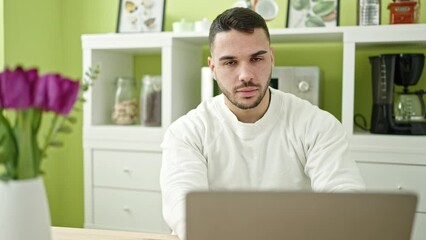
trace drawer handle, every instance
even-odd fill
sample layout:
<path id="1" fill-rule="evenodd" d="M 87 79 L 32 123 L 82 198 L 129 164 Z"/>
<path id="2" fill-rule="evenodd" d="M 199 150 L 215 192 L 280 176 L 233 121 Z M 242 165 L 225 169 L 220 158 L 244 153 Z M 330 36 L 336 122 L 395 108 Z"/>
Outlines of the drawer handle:
<path id="1" fill-rule="evenodd" d="M 397 185 L 397 189 L 399 190 L 403 190 L 403 187 L 401 185 Z"/>
<path id="2" fill-rule="evenodd" d="M 131 211 L 129 207 L 128 206 L 124 206 L 122 209 L 124 210 L 122 211 L 129 212 Z"/>
<path id="3" fill-rule="evenodd" d="M 130 173 L 131 172 L 129 168 L 128 167 L 124 167 L 123 170 L 123 172 L 128 173 Z"/>

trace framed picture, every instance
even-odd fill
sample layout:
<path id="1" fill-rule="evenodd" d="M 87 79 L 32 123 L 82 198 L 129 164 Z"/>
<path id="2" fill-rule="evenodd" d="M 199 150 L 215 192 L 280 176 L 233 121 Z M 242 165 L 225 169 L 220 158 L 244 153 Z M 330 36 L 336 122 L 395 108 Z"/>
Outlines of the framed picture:
<path id="1" fill-rule="evenodd" d="M 289 28 L 295 28 L 318 27 L 329 27 L 338 26 L 339 22 L 339 0 L 288 0 L 287 22 L 286 27 Z"/>
<path id="2" fill-rule="evenodd" d="M 119 7 L 118 19 L 117 24 L 117 32 L 120 33 L 155 32 L 159 32 L 163 31 L 164 22 L 164 18 L 165 0 L 120 0 Z"/>

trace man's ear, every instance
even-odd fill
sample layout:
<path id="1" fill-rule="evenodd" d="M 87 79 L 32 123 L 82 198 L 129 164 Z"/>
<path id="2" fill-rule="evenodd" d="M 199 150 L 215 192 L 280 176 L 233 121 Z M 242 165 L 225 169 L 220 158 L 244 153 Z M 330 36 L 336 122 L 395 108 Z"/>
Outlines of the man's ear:
<path id="1" fill-rule="evenodd" d="M 208 64 L 210 69 L 212 73 L 213 78 L 216 79 L 215 68 L 215 67 L 212 57 L 208 57 Z"/>

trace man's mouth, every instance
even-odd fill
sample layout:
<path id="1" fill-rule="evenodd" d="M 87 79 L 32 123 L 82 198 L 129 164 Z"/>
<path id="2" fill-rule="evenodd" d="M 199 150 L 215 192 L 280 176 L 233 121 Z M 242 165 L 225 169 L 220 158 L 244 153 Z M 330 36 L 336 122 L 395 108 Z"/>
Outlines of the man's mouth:
<path id="1" fill-rule="evenodd" d="M 248 98 L 253 96 L 257 94 L 258 92 L 258 88 L 256 87 L 243 87 L 245 88 L 240 88 L 236 90 L 237 94 L 245 98 Z"/>

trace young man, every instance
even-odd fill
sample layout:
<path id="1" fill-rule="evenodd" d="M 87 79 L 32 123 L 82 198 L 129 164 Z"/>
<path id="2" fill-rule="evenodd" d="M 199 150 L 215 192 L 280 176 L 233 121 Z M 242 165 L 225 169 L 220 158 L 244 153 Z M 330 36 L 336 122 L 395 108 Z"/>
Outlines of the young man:
<path id="1" fill-rule="evenodd" d="M 185 239 L 185 221 L 184 210 L 186 192 L 197 190 L 284 190 L 343 191 L 364 191 L 364 184 L 355 162 L 344 157 L 348 145 L 345 133 L 339 121 L 330 114 L 307 102 L 294 96 L 269 87 L 274 58 L 267 26 L 263 18 L 252 10 L 241 8 L 233 8 L 222 13 L 212 23 L 209 36 L 211 55 L 208 59 L 209 66 L 223 94 L 202 102 L 198 107 L 179 119 L 170 126 L 166 133 L 162 144 L 163 156 L 160 181 L 162 190 L 164 218 L 172 229 L 181 239 Z"/>

